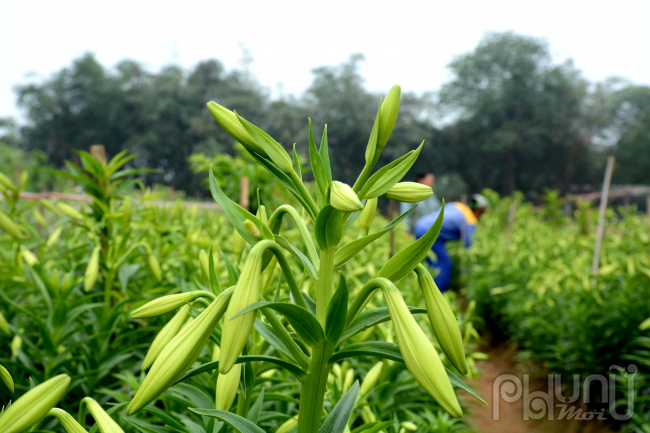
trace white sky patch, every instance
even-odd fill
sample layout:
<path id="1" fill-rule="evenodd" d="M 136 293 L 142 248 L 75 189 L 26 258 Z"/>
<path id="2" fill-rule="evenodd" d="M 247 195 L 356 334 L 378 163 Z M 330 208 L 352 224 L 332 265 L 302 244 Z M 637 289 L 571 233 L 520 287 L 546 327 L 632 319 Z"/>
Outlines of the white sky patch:
<path id="1" fill-rule="evenodd" d="M 215 58 L 223 61 L 228 69 L 241 67 L 242 46 L 249 50 L 254 60 L 250 67 L 252 73 L 275 94 L 279 92 L 299 94 L 311 83 L 313 67 L 342 63 L 353 53 L 362 53 L 367 57 L 361 69 L 369 89 L 387 91 L 393 83 L 401 84 L 404 90 L 419 92 L 436 90 L 450 77 L 446 66 L 455 56 L 472 50 L 485 32 L 512 30 L 518 33 L 547 38 L 557 61 L 571 57 L 589 80 L 597 81 L 616 74 L 639 84 L 650 84 L 650 2 L 637 0 L 600 1 L 510 0 L 487 1 L 351 0 L 302 1 L 294 0 L 167 1 L 161 0 L 1 0 L 0 12 L 0 116 L 19 116 L 12 86 L 27 81 L 29 72 L 44 79 L 89 50 L 107 67 L 127 57 L 142 62 L 153 72 L 170 62 L 189 68 L 201 60 Z"/>

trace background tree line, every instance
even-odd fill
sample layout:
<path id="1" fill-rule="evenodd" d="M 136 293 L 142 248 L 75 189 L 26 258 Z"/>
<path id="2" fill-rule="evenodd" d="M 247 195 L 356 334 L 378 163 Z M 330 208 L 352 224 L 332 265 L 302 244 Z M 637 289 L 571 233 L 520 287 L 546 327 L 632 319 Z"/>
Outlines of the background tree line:
<path id="1" fill-rule="evenodd" d="M 519 189 L 533 199 L 547 187 L 563 191 L 598 184 L 607 154 L 617 155 L 614 183 L 650 185 L 650 88 L 614 78 L 598 84 L 589 83 L 570 61 L 555 64 L 546 41 L 508 32 L 487 34 L 473 51 L 455 58 L 450 64 L 451 78 L 439 91 L 420 95 L 403 92 L 400 118 L 382 158 L 392 160 L 425 140 L 425 147 L 413 171 L 433 171 L 437 176 L 441 195 L 456 195 L 489 187 L 505 194 Z M 135 61 L 125 60 L 109 69 L 88 53 L 46 80 L 17 86 L 18 104 L 26 113 L 27 124 L 19 128 L 4 119 L 5 142 L 26 152 L 38 151 L 57 167 L 73 156 L 72 149 L 88 149 L 91 144 L 103 143 L 110 156 L 125 148 L 136 153 L 135 166 L 160 168 L 160 174 L 151 174 L 147 181 L 170 185 L 191 195 L 206 194 L 200 177 L 193 173 L 187 158 L 196 152 L 211 155 L 232 151 L 232 139 L 215 123 L 205 106 L 210 99 L 235 110 L 271 134 L 289 149 L 294 142 L 306 153 L 308 116 L 313 120 L 317 135 L 327 122 L 331 156 L 339 170 L 334 176 L 351 184 L 363 165 L 365 148 L 380 96 L 366 90 L 358 68 L 364 56 L 354 55 L 344 64 L 313 69 L 313 84 L 299 97 L 271 98 L 267 89 L 246 71 L 227 71 L 219 60 L 206 60 L 188 71 L 171 65 L 154 74 Z"/>

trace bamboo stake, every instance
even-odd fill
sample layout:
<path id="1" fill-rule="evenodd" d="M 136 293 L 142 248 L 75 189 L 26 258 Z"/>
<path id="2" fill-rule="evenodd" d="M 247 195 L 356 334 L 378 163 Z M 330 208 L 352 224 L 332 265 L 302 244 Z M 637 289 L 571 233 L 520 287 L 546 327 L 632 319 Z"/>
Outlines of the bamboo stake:
<path id="1" fill-rule="evenodd" d="M 509 249 L 511 241 L 512 234 L 514 226 L 516 213 L 516 203 L 513 197 L 513 200 L 510 206 L 509 212 L 509 216 L 508 225 L 506 236 L 506 249 Z"/>
<path id="2" fill-rule="evenodd" d="M 599 210 L 598 223 L 596 237 L 594 254 L 592 268 L 592 272 L 594 276 L 598 273 L 602 243 L 605 220 L 605 215 L 607 207 L 610 186 L 613 168 L 614 168 L 615 158 L 614 156 L 610 156 L 607 161 L 605 176 L 603 183 L 600 206 Z M 595 285 L 595 280 L 593 280 L 593 284 Z"/>
<path id="3" fill-rule="evenodd" d="M 249 178 L 246 176 L 242 176 L 240 179 L 240 190 L 239 203 L 242 208 L 249 210 L 249 197 L 250 193 L 249 188 Z"/>

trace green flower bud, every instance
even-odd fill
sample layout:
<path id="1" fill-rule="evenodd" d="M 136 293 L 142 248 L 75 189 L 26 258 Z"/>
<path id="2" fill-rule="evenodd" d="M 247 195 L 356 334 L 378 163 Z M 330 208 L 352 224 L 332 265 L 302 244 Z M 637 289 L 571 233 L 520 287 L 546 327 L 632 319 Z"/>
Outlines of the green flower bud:
<path id="1" fill-rule="evenodd" d="M 32 208 L 32 212 L 33 216 L 36 221 L 41 227 L 46 228 L 48 224 L 41 212 L 39 212 L 37 208 Z"/>
<path id="2" fill-rule="evenodd" d="M 400 426 L 406 430 L 407 431 L 417 431 L 417 426 L 413 423 L 409 421 L 405 421 L 400 423 Z"/>
<path id="3" fill-rule="evenodd" d="M 362 231 L 363 235 L 367 235 L 368 232 L 375 215 L 377 207 L 378 202 L 378 198 L 373 198 L 366 201 L 364 208 L 359 218 L 360 223 L 360 227 Z"/>
<path id="4" fill-rule="evenodd" d="M 16 239 L 20 239 L 22 236 L 21 230 L 17 224 L 13 222 L 9 216 L 0 209 L 0 227 L 10 235 Z"/>
<path id="5" fill-rule="evenodd" d="M 0 186 L 3 186 L 5 189 L 10 190 L 14 190 L 16 189 L 14 184 L 13 183 L 6 175 L 1 172 L 0 173 Z"/>
<path id="6" fill-rule="evenodd" d="M 249 148 L 255 152 L 264 156 L 268 156 L 264 150 L 253 138 L 240 123 L 235 113 L 212 101 L 207 104 L 209 110 L 215 119 L 226 132 L 238 142 L 242 144 L 245 148 Z"/>
<path id="7" fill-rule="evenodd" d="M 60 277 L 58 269 L 54 268 L 56 269 L 53 269 L 50 275 L 50 284 L 52 288 L 55 292 L 58 292 L 60 288 Z"/>
<path id="8" fill-rule="evenodd" d="M 443 365 L 436 350 L 416 322 L 405 303 L 398 289 L 391 283 L 387 282 L 383 289 L 384 296 L 396 333 L 397 339 L 405 364 L 418 383 L 450 414 L 455 417 L 462 417 L 462 411 Z"/>
<path id="9" fill-rule="evenodd" d="M 85 397 L 82 401 L 82 403 L 85 403 L 88 409 L 95 421 L 101 433 L 125 433 L 122 429 L 117 423 L 116 421 L 111 418 L 95 400 L 90 397 Z"/>
<path id="10" fill-rule="evenodd" d="M 222 332 L 219 371 L 223 374 L 228 373 L 235 364 L 252 331 L 256 315 L 255 311 L 250 312 L 231 320 L 229 319 L 247 307 L 258 301 L 261 283 L 261 273 L 263 253 L 272 241 L 259 241 L 251 250 L 247 258 L 234 291 L 232 300 L 229 305 L 226 314 Z"/>
<path id="11" fill-rule="evenodd" d="M 143 371 L 149 368 L 162 351 L 167 344 L 179 333 L 189 316 L 190 308 L 186 303 L 175 315 L 161 330 L 155 338 L 146 355 L 141 368 Z"/>
<path id="12" fill-rule="evenodd" d="M 72 286 L 73 282 L 73 276 L 71 272 L 70 273 L 66 273 L 63 278 L 61 285 L 61 291 L 64 293 L 68 291 Z"/>
<path id="13" fill-rule="evenodd" d="M 351 369 L 346 372 L 345 378 L 343 384 L 343 389 L 345 393 L 352 386 L 354 379 L 354 370 Z"/>
<path id="14" fill-rule="evenodd" d="M 199 262 L 201 273 L 203 284 L 207 287 L 211 286 L 210 285 L 209 262 L 208 254 L 205 250 L 201 249 L 199 252 Z"/>
<path id="15" fill-rule="evenodd" d="M 75 220 L 79 221 L 83 220 L 83 216 L 81 213 L 71 206 L 65 203 L 60 202 L 56 205 L 60 211 L 65 215 Z"/>
<path id="16" fill-rule="evenodd" d="M 238 256 L 241 254 L 243 248 L 244 242 L 244 240 L 237 230 L 234 230 L 233 235 L 233 253 Z"/>
<path id="17" fill-rule="evenodd" d="M 219 346 L 215 343 L 213 346 L 211 361 L 218 361 L 220 356 L 221 351 Z"/>
<path id="18" fill-rule="evenodd" d="M 372 423 L 376 422 L 376 416 L 372 410 L 368 405 L 364 405 L 362 409 L 362 413 L 361 413 L 364 423 Z"/>
<path id="19" fill-rule="evenodd" d="M 130 314 L 131 318 L 138 319 L 155 317 L 172 311 L 200 297 L 207 297 L 214 298 L 214 295 L 210 292 L 200 290 L 164 296 L 156 299 L 135 310 Z"/>
<path id="20" fill-rule="evenodd" d="M 460 329 L 456 318 L 451 308 L 444 298 L 427 269 L 422 265 L 418 265 L 415 269 L 420 287 L 423 293 L 430 322 L 433 328 L 436 337 L 441 347 L 453 365 L 461 374 L 466 375 L 469 371 L 464 352 L 464 344 Z"/>
<path id="21" fill-rule="evenodd" d="M 87 433 L 86 429 L 85 429 L 69 414 L 65 411 L 61 409 L 57 408 L 52 408 L 47 414 L 48 416 L 52 416 L 56 417 L 61 425 L 63 426 L 67 433 Z"/>
<path id="22" fill-rule="evenodd" d="M 12 378 L 9 372 L 4 366 L 0 365 L 0 380 L 13 395 L 14 391 L 14 383 Z"/>
<path id="23" fill-rule="evenodd" d="M 391 135 L 397 119 L 400 105 L 401 89 L 399 85 L 394 85 L 391 89 L 381 105 L 379 117 L 380 121 L 378 135 L 378 140 L 376 156 L 382 151 Z"/>
<path id="24" fill-rule="evenodd" d="M 10 330 L 7 323 L 6 319 L 2 313 L 0 311 L 0 332 L 1 330 L 4 334 L 8 335 L 10 334 Z"/>
<path id="25" fill-rule="evenodd" d="M 63 226 L 58 226 L 60 227 L 55 228 L 48 238 L 49 239 L 46 241 L 46 245 L 49 249 L 50 248 L 55 245 L 59 238 L 63 230 Z"/>
<path id="26" fill-rule="evenodd" d="M 84 287 L 85 291 L 90 291 L 95 284 L 98 278 L 99 272 L 99 261 L 100 247 L 98 246 L 94 248 L 92 253 L 85 272 L 84 279 Z"/>
<path id="27" fill-rule="evenodd" d="M 261 233 L 258 228 L 253 221 L 249 220 L 244 220 L 243 224 L 247 231 L 257 238 L 259 238 L 258 239 L 262 237 Z"/>
<path id="28" fill-rule="evenodd" d="M 298 416 L 297 415 L 291 418 L 290 418 L 281 425 L 276 431 L 276 433 L 287 433 L 293 429 L 295 429 L 297 425 L 298 420 Z"/>
<path id="29" fill-rule="evenodd" d="M 159 284 L 162 280 L 162 273 L 160 265 L 157 259 L 153 253 L 149 253 L 147 259 L 148 266 L 150 271 L 156 280 Z"/>
<path id="30" fill-rule="evenodd" d="M 221 410 L 228 411 L 234 402 L 239 386 L 241 375 L 242 364 L 235 364 L 229 372 L 225 374 L 220 373 L 217 380 L 215 401 L 217 410 Z"/>
<path id="31" fill-rule="evenodd" d="M 19 433 L 28 429 L 44 417 L 50 409 L 57 404 L 64 394 L 70 383 L 70 376 L 63 374 L 52 378 L 30 390 L 17 400 L 0 415 L 0 433 Z"/>
<path id="32" fill-rule="evenodd" d="M 164 348 L 153 364 L 143 383 L 139 389 L 128 407 L 128 414 L 133 414 L 151 402 L 181 378 L 187 372 L 197 359 L 208 340 L 214 328 L 225 312 L 229 301 L 234 289 L 228 289 L 223 292 L 196 318 L 181 330 Z"/>
<path id="33" fill-rule="evenodd" d="M 363 207 L 357 195 L 350 186 L 338 181 L 333 181 L 330 187 L 330 203 L 332 207 L 338 210 L 346 212 L 352 212 L 363 209 Z"/>
<path id="34" fill-rule="evenodd" d="M 21 255 L 23 259 L 28 266 L 33 267 L 34 265 L 39 263 L 39 260 L 36 255 L 29 250 L 23 248 L 21 251 Z"/>
<path id="35" fill-rule="evenodd" d="M 433 194 L 433 190 L 428 186 L 415 182 L 399 182 L 392 187 L 389 191 L 384 194 L 384 197 L 402 202 L 413 203 L 419 202 L 428 198 Z"/>
<path id="36" fill-rule="evenodd" d="M 11 351 L 13 357 L 17 357 L 19 353 L 20 350 L 22 349 L 23 341 L 19 334 L 15 334 L 10 344 Z M 22 327 L 19 332 L 23 332 Z"/>
<path id="37" fill-rule="evenodd" d="M 369 393 L 378 381 L 382 371 L 383 367 L 383 362 L 378 362 L 369 370 L 364 379 L 360 387 L 359 396 L 362 397 Z"/>

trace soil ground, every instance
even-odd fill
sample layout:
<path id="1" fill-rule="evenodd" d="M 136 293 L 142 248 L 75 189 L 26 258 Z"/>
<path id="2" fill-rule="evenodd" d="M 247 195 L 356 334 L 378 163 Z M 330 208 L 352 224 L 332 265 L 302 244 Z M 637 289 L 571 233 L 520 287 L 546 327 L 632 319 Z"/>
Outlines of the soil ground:
<path id="1" fill-rule="evenodd" d="M 468 406 L 471 413 L 470 421 L 472 426 L 480 433 L 614 433 L 602 421 L 588 420 L 567 419 L 559 420 L 559 410 L 555 411 L 552 421 L 546 416 L 539 420 L 524 420 L 523 411 L 523 398 L 511 403 L 504 401 L 498 394 L 504 395 L 507 386 L 504 381 L 497 391 L 499 420 L 494 420 L 493 411 L 495 402 L 493 400 L 493 385 L 499 376 L 506 374 L 514 374 L 523 384 L 523 374 L 532 371 L 538 371 L 534 378 L 531 373 L 530 384 L 530 392 L 538 391 L 547 392 L 546 374 L 535 367 L 516 360 L 517 347 L 507 342 L 493 348 L 484 348 L 483 351 L 490 357 L 486 360 L 476 362 L 481 376 L 474 380 L 469 381 L 469 385 L 490 405 L 486 406 L 473 399 L 468 399 Z M 575 410 L 579 410 L 581 406 L 575 406 Z"/>

